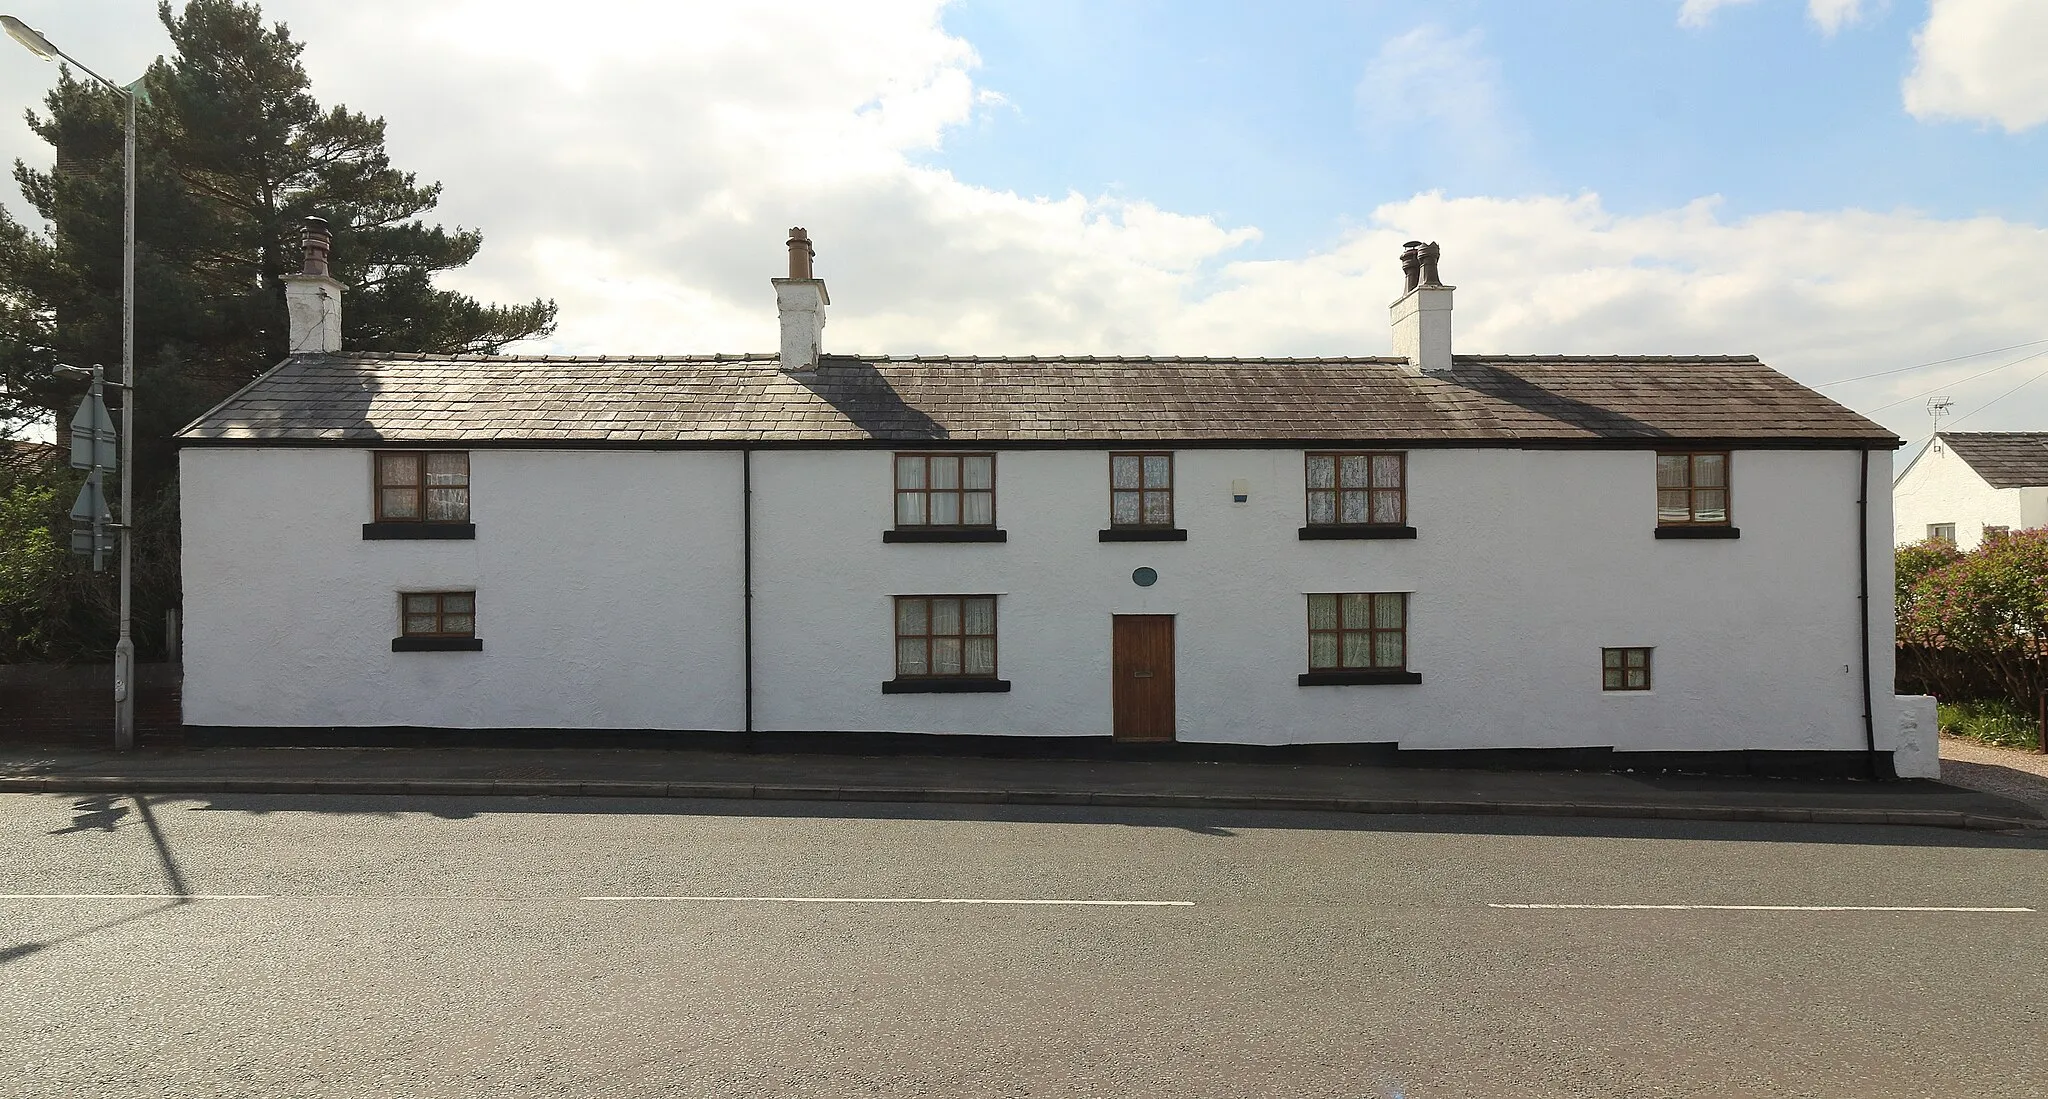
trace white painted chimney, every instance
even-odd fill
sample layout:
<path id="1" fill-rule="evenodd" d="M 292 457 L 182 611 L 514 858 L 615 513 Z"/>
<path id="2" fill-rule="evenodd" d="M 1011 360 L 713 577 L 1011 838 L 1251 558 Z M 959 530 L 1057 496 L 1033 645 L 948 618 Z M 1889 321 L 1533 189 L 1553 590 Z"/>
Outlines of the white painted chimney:
<path id="1" fill-rule="evenodd" d="M 825 306 L 830 305 L 825 283 L 813 275 L 814 249 L 804 227 L 791 228 L 787 244 L 789 252 L 789 277 L 771 279 L 776 291 L 780 328 L 780 369 L 786 373 L 809 373 L 815 371 L 820 362 L 822 330 L 826 322 Z"/>
<path id="2" fill-rule="evenodd" d="M 283 276 L 288 314 L 288 355 L 336 353 L 341 349 L 341 301 L 345 285 L 330 275 L 328 263 L 332 237 L 323 218 L 307 217 L 302 228 L 302 272 Z"/>
<path id="3" fill-rule="evenodd" d="M 1403 295 L 1390 307 L 1394 354 L 1407 360 L 1407 370 L 1416 375 L 1446 376 L 1452 369 L 1452 297 L 1455 287 L 1442 284 L 1438 272 L 1440 249 L 1435 242 L 1407 241 L 1401 258 L 1405 281 Z"/>

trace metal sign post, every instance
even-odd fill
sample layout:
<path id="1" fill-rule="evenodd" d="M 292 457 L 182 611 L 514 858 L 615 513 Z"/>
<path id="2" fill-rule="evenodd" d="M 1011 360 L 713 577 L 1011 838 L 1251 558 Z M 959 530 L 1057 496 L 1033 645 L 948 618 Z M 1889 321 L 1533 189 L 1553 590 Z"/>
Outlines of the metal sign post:
<path id="1" fill-rule="evenodd" d="M 115 747 L 122 751 L 133 747 L 133 647 L 128 628 L 130 545 L 128 518 L 132 470 L 122 478 L 123 513 L 118 524 L 109 512 L 104 483 L 107 474 L 122 468 L 121 445 L 128 443 L 127 432 L 117 432 L 103 398 L 109 384 L 127 391 L 123 402 L 124 424 L 132 426 L 132 386 L 106 381 L 103 368 L 97 365 L 89 372 L 73 367 L 59 367 L 59 374 L 90 376 L 92 385 L 72 420 L 70 465 L 88 473 L 69 515 L 74 525 L 69 537 L 71 552 L 90 557 L 94 571 L 103 571 L 118 536 L 121 553 L 121 628 L 115 652 L 114 692 L 116 707 Z"/>

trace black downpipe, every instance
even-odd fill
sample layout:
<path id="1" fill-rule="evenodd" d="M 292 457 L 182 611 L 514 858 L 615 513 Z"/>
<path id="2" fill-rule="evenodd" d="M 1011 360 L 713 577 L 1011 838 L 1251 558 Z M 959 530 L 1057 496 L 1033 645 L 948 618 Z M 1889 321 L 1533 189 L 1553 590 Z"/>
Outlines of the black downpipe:
<path id="1" fill-rule="evenodd" d="M 1868 501 L 1870 451 L 1864 448 L 1860 452 L 1860 475 L 1858 505 L 1859 533 L 1859 593 L 1861 628 L 1859 636 L 1859 648 L 1862 658 L 1863 719 L 1866 742 L 1866 760 L 1871 778 L 1875 779 L 1881 776 L 1875 739 L 1872 699 L 1872 665 L 1870 633 L 1870 599 Z"/>
<path id="2" fill-rule="evenodd" d="M 743 448 L 741 452 L 743 484 L 743 599 L 744 732 L 751 735 L 754 730 L 754 684 L 753 627 L 751 450 Z"/>

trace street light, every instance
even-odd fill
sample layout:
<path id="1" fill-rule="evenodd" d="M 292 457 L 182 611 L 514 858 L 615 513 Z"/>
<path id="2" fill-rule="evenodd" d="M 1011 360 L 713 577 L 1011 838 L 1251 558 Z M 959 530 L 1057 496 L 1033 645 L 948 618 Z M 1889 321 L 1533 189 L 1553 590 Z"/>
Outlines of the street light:
<path id="1" fill-rule="evenodd" d="M 131 632 L 132 487 L 134 479 L 134 288 L 136 261 L 135 207 L 136 137 L 136 92 L 104 77 L 63 52 L 39 32 L 12 16 L 0 16 L 0 28 L 32 53 L 47 61 L 64 60 L 123 97 L 126 110 L 124 153 L 124 224 L 122 321 L 124 397 L 121 420 L 122 443 L 119 632 L 115 651 L 114 690 L 116 706 L 115 747 L 121 751 L 134 747 L 134 649 Z"/>

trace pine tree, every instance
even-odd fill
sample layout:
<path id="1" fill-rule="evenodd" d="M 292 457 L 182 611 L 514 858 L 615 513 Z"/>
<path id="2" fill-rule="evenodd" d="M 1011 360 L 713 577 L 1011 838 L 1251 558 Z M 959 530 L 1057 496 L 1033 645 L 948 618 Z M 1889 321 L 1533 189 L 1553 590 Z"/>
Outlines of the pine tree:
<path id="1" fill-rule="evenodd" d="M 162 646 L 150 630 L 177 597 L 174 431 L 287 354 L 282 275 L 296 270 L 301 219 L 322 216 L 335 228 L 334 274 L 350 286 L 344 349 L 487 353 L 552 331 L 557 307 L 549 300 L 500 307 L 433 286 L 434 275 L 469 264 L 483 243 L 479 231 L 429 223 L 442 187 L 392 167 L 384 146 L 385 120 L 315 101 L 297 43 L 283 24 L 266 25 L 255 2 L 190 0 L 178 12 L 161 0 L 158 13 L 174 48 L 133 85 L 142 95 L 138 110 L 136 341 L 138 514 L 156 527 L 137 543 L 136 623 L 145 652 Z M 61 68 L 42 115 L 29 111 L 29 124 L 55 153 L 49 171 L 15 163 L 14 178 L 50 231 L 38 233 L 0 210 L 0 368 L 9 384 L 0 396 L 0 439 L 29 418 L 67 420 L 81 393 L 77 382 L 52 376 L 55 366 L 120 363 L 123 104 L 120 97 Z M 112 643 L 106 601 L 96 599 L 98 578 L 72 561 L 66 578 L 45 577 L 82 593 L 64 607 L 0 606 L 0 661 L 93 657 Z M 0 537 L 50 537 L 24 517 L 42 507 L 59 523 L 77 481 L 59 466 L 38 471 L 0 470 L 0 493 L 21 522 L 0 524 Z M 0 545 L 0 564 L 49 563 L 39 547 Z"/>
<path id="2" fill-rule="evenodd" d="M 350 286 L 345 349 L 487 353 L 552 331 L 557 308 L 548 300 L 501 307 L 433 286 L 433 276 L 473 261 L 483 241 L 479 231 L 428 223 L 442 188 L 393 167 L 384 148 L 385 120 L 316 102 L 300 58 L 303 47 L 282 23 L 265 26 L 258 5 L 237 0 L 189 0 L 179 13 L 163 0 L 158 12 L 176 52 L 155 62 L 139 85 L 137 355 L 142 438 L 151 442 L 148 465 L 163 471 L 168 436 L 190 418 L 283 357 L 287 347 L 281 276 L 297 269 L 299 224 L 306 215 L 324 216 L 335 228 L 334 274 Z M 54 365 L 119 362 L 122 114 L 117 96 L 64 72 L 31 126 L 55 151 L 56 168 L 44 172 L 17 161 L 14 174 L 26 199 L 52 225 L 49 236 L 35 234 L 0 211 L 0 350 L 17 402 L 49 410 L 76 400 L 76 384 L 50 380 Z"/>

